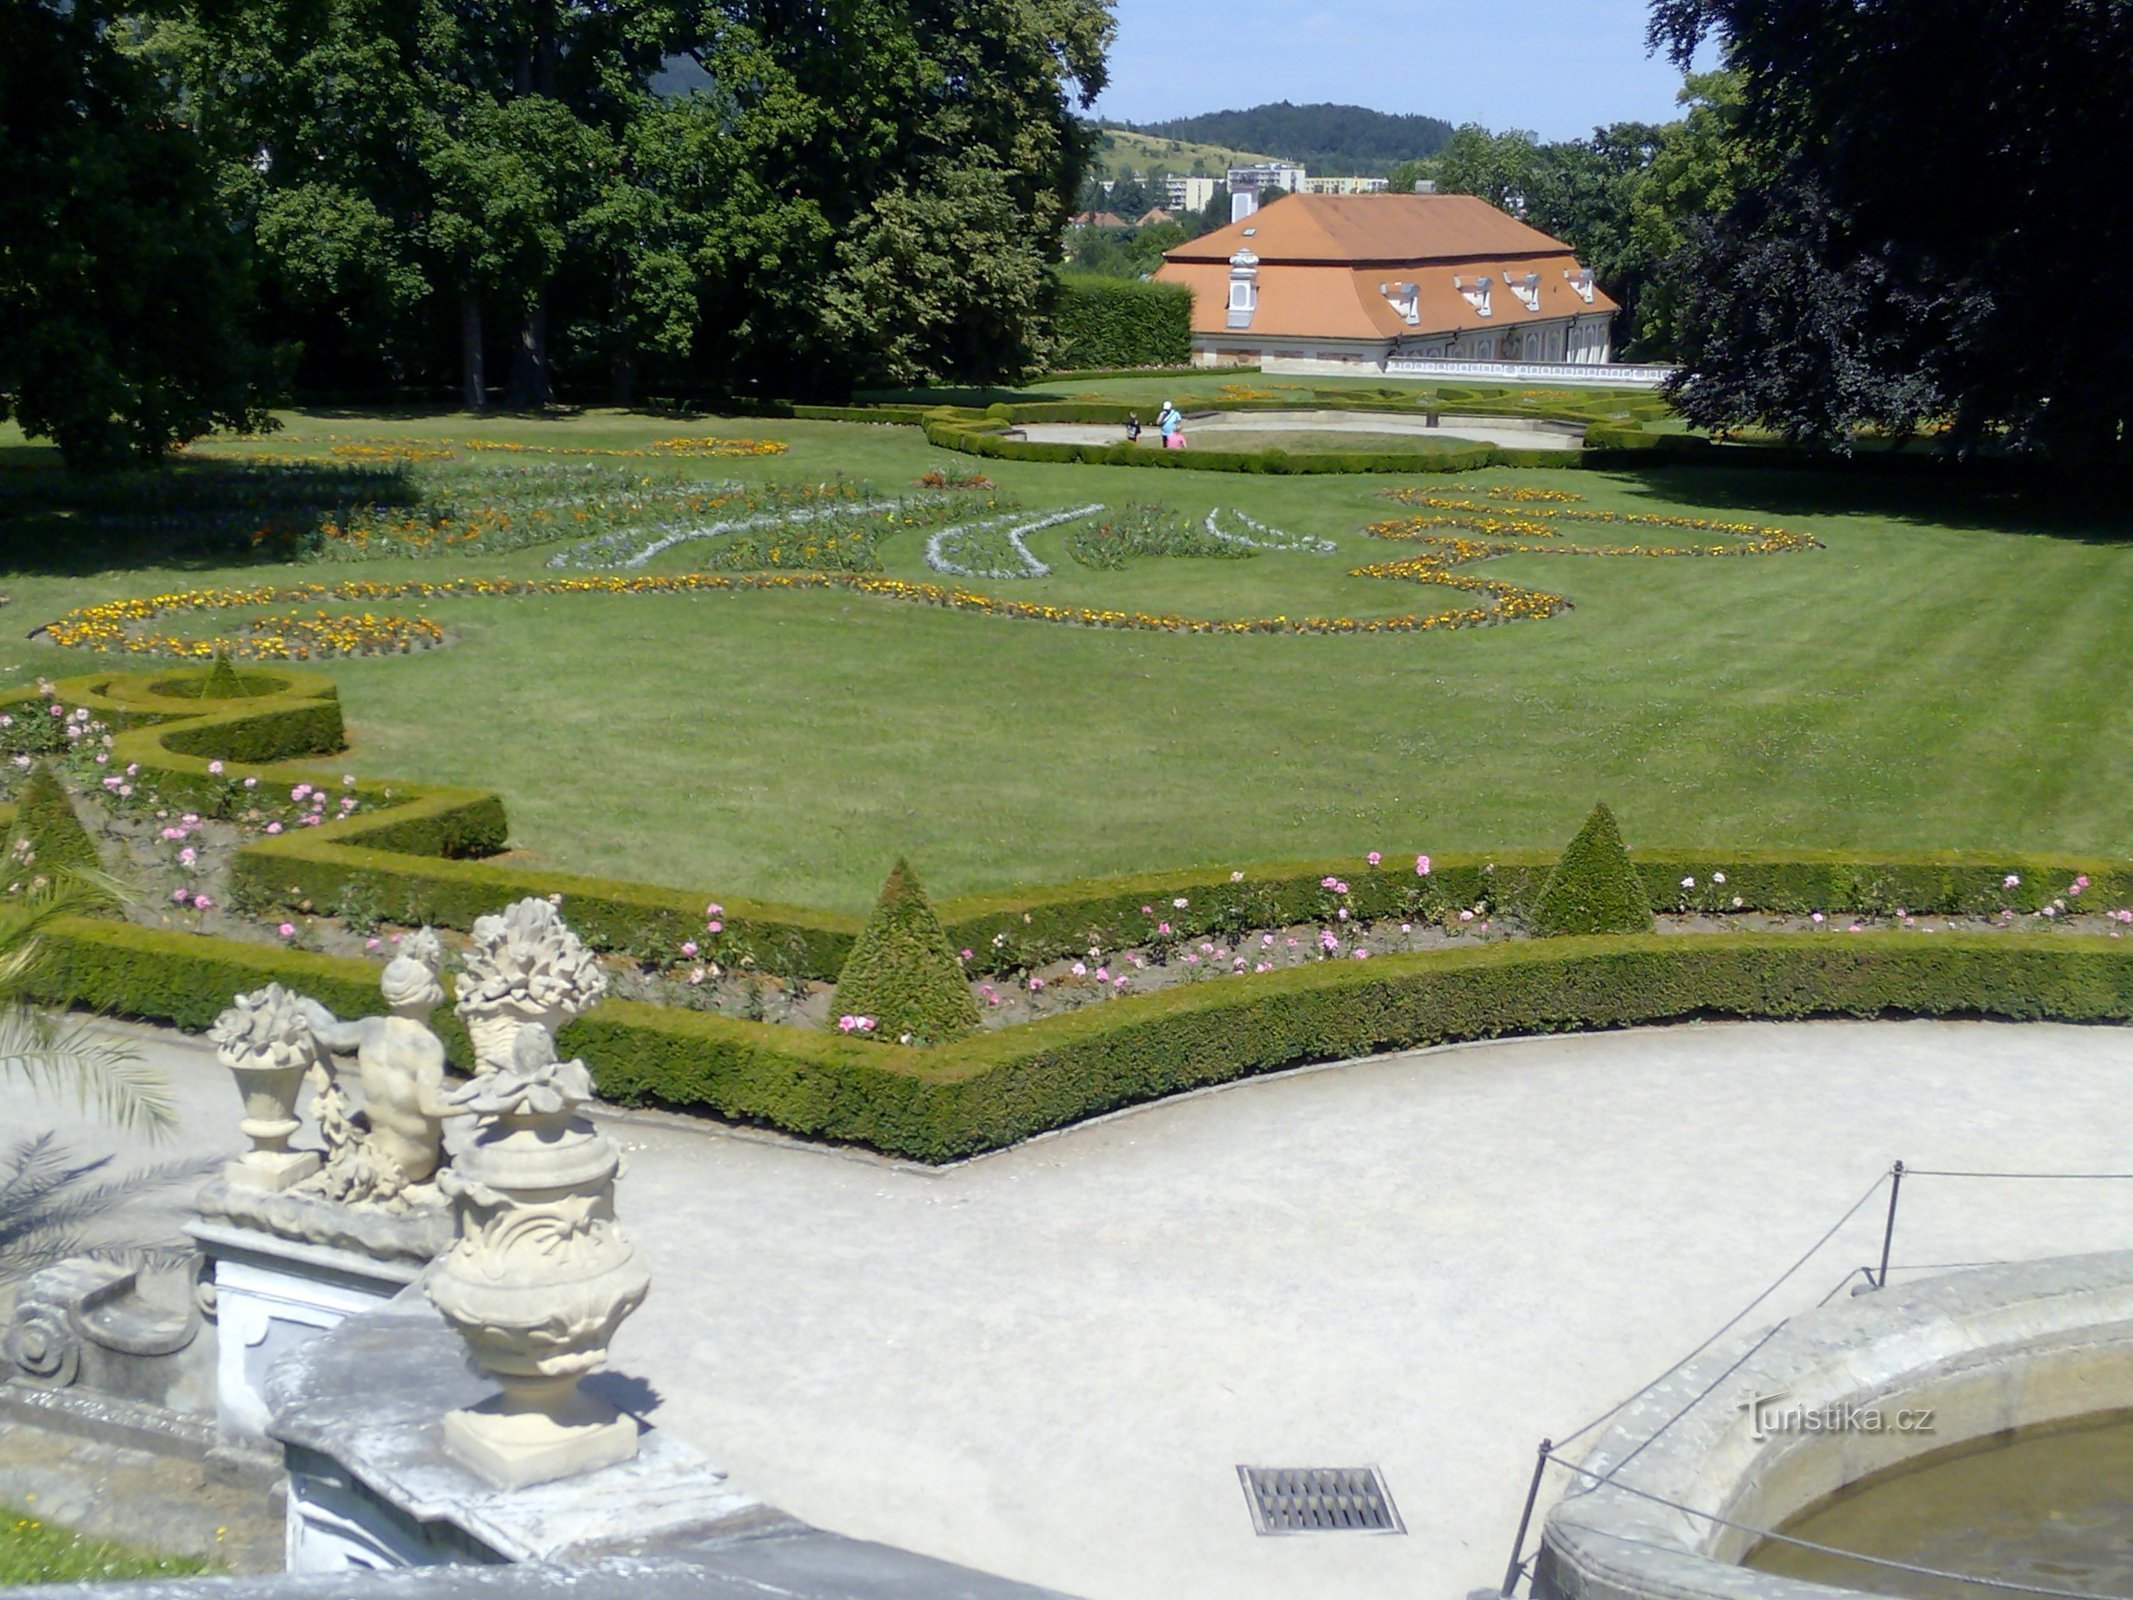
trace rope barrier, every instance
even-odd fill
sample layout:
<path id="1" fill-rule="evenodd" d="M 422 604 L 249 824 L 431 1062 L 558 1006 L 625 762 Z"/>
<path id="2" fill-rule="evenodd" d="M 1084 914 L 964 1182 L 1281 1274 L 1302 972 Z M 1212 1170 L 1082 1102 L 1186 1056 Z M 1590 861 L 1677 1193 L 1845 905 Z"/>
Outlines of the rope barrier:
<path id="1" fill-rule="evenodd" d="M 1884 1172 L 1878 1176 L 1851 1206 L 1783 1273 L 1695 1347 L 1635 1392 L 1556 1443 L 1557 1450 L 1573 1443 L 1632 1404 L 1707 1350 L 1801 1269 L 1889 1181 L 1890 1173 Z"/>
<path id="2" fill-rule="evenodd" d="M 1684 1515 L 1762 1539 L 1888 1570 L 2054 1600 L 2130 1600 L 2120 1597 L 1965 1574 L 1843 1549 L 1753 1526 L 1676 1502 L 1666 1497 L 1616 1481 L 1611 1473 L 1603 1475 L 1569 1462 L 1557 1461 L 1566 1471 L 1593 1480 L 1592 1489 L 1609 1488 Z M 1586 1533 L 1672 1554 L 1688 1553 L 1672 1547 L 1578 1524 L 1564 1524 Z"/>

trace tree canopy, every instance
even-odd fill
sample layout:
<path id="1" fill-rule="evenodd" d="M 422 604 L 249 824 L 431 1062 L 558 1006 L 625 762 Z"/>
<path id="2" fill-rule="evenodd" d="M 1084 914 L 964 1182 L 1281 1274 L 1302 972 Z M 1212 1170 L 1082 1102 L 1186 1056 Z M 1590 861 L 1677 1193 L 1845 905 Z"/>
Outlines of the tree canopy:
<path id="1" fill-rule="evenodd" d="M 115 20 L 90 0 L 15 0 L 0 9 L 0 420 L 12 414 L 28 433 L 52 438 L 75 466 L 154 457 L 217 426 L 259 428 L 274 379 L 270 357 L 245 327 L 249 279 L 245 241 L 224 223 L 212 167 L 189 132 L 169 119 L 155 78 L 118 48 Z"/>
<path id="2" fill-rule="evenodd" d="M 1441 119 L 1419 114 L 1390 114 L 1355 105 L 1324 103 L 1296 105 L 1283 101 L 1240 110 L 1225 110 L 1154 123 L 1123 124 L 1132 131 L 1164 138 L 1211 144 L 1272 155 L 1304 165 L 1308 170 L 1345 175 L 1383 175 L 1399 162 L 1433 155 L 1452 138 L 1453 127 Z"/>
<path id="3" fill-rule="evenodd" d="M 2133 5 L 2124 0 L 1655 0 L 1651 38 L 1680 61 L 1714 38 L 1739 84 L 1737 135 L 1749 158 L 1712 219 L 1689 228 L 1671 274 L 1683 299 L 1685 377 L 1678 400 L 1695 421 L 1719 427 L 1757 422 L 1801 441 L 1843 442 L 1852 428 L 1873 423 L 1898 434 L 1943 418 L 1960 448 L 2002 440 L 2080 455 L 2133 449 L 2133 329 L 2120 317 L 2086 312 L 2085 289 L 2133 244 L 2133 199 L 2122 180 L 2133 157 L 2133 122 L 2124 103 L 2133 78 Z"/>

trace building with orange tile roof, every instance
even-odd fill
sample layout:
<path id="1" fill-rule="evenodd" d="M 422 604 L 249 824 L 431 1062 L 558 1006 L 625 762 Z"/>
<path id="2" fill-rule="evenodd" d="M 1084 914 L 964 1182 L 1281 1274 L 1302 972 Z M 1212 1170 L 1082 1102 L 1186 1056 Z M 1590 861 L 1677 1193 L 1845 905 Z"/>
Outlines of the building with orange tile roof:
<path id="1" fill-rule="evenodd" d="M 1598 288 L 1568 246 L 1472 196 L 1428 194 L 1298 195 L 1288 197 L 1167 252 L 1155 279 L 1193 290 L 1192 339 L 1195 365 L 1223 366 L 1286 358 L 1385 371 L 1404 358 L 1601 365 L 1611 362 L 1611 325 L 1619 307 Z"/>

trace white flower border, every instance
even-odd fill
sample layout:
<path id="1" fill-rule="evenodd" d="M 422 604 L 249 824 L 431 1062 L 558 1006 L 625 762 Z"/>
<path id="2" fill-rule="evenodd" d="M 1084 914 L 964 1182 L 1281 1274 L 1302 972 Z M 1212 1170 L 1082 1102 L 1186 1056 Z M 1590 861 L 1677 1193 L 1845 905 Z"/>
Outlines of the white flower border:
<path id="1" fill-rule="evenodd" d="M 989 517 L 936 530 L 927 540 L 925 558 L 928 568 L 950 576 L 1007 580 L 1045 577 L 1053 570 L 1030 551 L 1024 541 L 1027 535 L 1100 513 L 1106 508 L 1099 502 L 1028 520 L 1019 520 L 1019 514 Z M 957 563 L 946 553 L 949 540 L 977 533 L 1002 531 L 1023 564 L 1019 570 L 971 567 Z"/>
<path id="2" fill-rule="evenodd" d="M 837 515 L 874 513 L 893 508 L 898 502 L 878 499 L 867 501 L 840 502 L 833 507 L 799 507 L 690 528 L 672 529 L 622 559 L 601 559 L 593 552 L 624 548 L 629 541 L 606 534 L 551 556 L 547 564 L 550 568 L 581 567 L 628 569 L 640 568 L 661 553 L 684 542 L 712 538 L 727 534 L 809 522 Z"/>
<path id="3" fill-rule="evenodd" d="M 1219 540 L 1253 549 L 1281 551 L 1308 551 L 1318 553 L 1334 553 L 1338 547 L 1333 541 L 1313 536 L 1296 534 L 1273 528 L 1236 509 L 1215 508 L 1208 513 L 1204 526 L 1209 535 Z M 1224 531 L 1218 524 L 1218 518 L 1227 514 L 1251 532 L 1239 533 Z"/>

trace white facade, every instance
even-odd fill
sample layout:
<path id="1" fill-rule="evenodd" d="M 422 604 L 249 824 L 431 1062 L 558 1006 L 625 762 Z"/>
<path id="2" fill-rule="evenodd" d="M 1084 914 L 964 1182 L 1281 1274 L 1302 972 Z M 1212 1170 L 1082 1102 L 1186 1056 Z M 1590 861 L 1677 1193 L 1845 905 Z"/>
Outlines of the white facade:
<path id="1" fill-rule="evenodd" d="M 1306 177 L 1303 181 L 1303 192 L 1315 194 L 1369 194 L 1386 192 L 1389 180 L 1377 177 L 1345 176 Z"/>
<path id="2" fill-rule="evenodd" d="M 1242 189 L 1256 190 L 1277 185 L 1291 192 L 1304 192 L 1308 174 L 1302 165 L 1282 162 L 1268 162 L 1228 168 L 1227 183 L 1232 193 Z"/>
<path id="3" fill-rule="evenodd" d="M 1167 207 L 1174 211 L 1203 211 L 1212 202 L 1217 180 L 1211 177 L 1173 175 L 1166 178 L 1165 183 Z"/>

